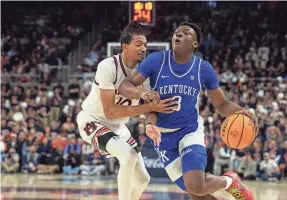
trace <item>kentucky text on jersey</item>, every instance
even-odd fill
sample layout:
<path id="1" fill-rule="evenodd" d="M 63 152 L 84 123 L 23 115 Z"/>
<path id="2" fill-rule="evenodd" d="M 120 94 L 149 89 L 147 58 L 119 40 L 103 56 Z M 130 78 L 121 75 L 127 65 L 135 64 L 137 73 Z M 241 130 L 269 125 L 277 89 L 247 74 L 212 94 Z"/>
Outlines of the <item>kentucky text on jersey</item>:
<path id="1" fill-rule="evenodd" d="M 176 63 L 172 56 L 172 51 L 162 51 L 160 52 L 155 52 L 151 54 L 140 63 L 137 67 L 138 72 L 142 74 L 145 78 L 150 78 L 150 83 L 151 87 L 154 90 L 159 92 L 161 99 L 171 98 L 172 97 L 178 101 L 179 107 L 175 112 L 168 114 L 158 113 L 157 126 L 164 128 L 176 129 L 179 128 L 187 128 L 189 132 L 195 131 L 203 122 L 199 114 L 199 96 L 202 89 L 204 87 L 209 90 L 217 89 L 219 86 L 217 76 L 213 68 L 208 61 L 203 60 L 199 57 L 193 55 L 188 63 L 182 64 Z"/>
<path id="2" fill-rule="evenodd" d="M 169 85 L 161 86 L 159 87 L 159 91 L 160 95 L 167 94 L 184 94 L 192 96 L 194 96 L 197 89 L 187 85 L 181 85 L 175 84 L 173 85 Z"/>

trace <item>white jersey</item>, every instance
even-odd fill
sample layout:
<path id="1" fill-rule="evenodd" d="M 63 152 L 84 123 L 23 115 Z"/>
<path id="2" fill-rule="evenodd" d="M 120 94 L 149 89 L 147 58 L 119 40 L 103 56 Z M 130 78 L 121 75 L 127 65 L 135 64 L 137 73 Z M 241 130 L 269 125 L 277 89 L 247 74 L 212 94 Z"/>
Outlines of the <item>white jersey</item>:
<path id="1" fill-rule="evenodd" d="M 82 106 L 83 111 L 99 121 L 106 126 L 111 127 L 118 127 L 119 125 L 127 122 L 129 118 L 128 117 L 124 118 L 111 119 L 107 119 L 104 113 L 102 102 L 100 95 L 100 89 L 104 89 L 115 90 L 115 104 L 130 106 L 139 105 L 139 99 L 128 99 L 123 96 L 118 94 L 118 89 L 123 80 L 132 72 L 132 69 L 127 68 L 123 63 L 121 55 L 120 54 L 105 59 L 99 63 L 95 79 L 90 92 L 86 99 L 83 101 Z M 148 80 L 143 84 L 146 89 L 150 88 Z"/>

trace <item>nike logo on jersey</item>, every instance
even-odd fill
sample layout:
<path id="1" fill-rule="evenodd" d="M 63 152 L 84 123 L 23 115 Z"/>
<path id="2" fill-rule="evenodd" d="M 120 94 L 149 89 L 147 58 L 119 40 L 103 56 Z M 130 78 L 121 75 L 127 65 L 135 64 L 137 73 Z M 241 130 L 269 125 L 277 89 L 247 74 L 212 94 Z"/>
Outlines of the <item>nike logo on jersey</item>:
<path id="1" fill-rule="evenodd" d="M 168 78 L 170 76 L 166 76 L 162 75 L 162 78 Z"/>

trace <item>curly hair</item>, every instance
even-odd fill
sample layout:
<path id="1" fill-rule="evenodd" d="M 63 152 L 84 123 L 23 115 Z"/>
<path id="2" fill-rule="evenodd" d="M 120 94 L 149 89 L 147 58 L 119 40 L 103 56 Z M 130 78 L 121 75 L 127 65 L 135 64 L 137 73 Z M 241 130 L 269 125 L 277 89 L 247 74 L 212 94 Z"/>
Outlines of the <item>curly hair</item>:
<path id="1" fill-rule="evenodd" d="M 135 35 L 139 35 L 148 36 L 150 33 L 151 32 L 149 28 L 141 23 L 142 22 L 135 21 L 131 21 L 124 29 L 121 34 L 120 39 L 121 46 L 123 44 L 130 44 L 130 43 L 132 40 L 132 36 Z"/>
<path id="2" fill-rule="evenodd" d="M 195 23 L 183 22 L 179 25 L 179 27 L 185 25 L 191 27 L 195 32 L 197 36 L 198 47 L 199 46 L 202 44 L 203 40 L 203 33 L 201 32 L 201 28 L 197 25 Z"/>

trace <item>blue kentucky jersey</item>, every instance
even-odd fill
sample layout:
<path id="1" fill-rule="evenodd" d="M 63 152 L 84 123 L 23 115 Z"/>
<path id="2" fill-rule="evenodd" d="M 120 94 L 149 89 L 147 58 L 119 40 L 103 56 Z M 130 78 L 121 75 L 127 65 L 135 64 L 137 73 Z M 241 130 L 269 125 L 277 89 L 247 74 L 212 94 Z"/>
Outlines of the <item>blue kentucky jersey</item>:
<path id="1" fill-rule="evenodd" d="M 174 112 L 170 114 L 158 113 L 158 117 L 157 126 L 164 128 L 172 128 L 170 129 L 189 127 L 194 131 L 196 130 L 200 122 L 199 109 L 199 96 L 203 86 L 209 90 L 217 89 L 219 86 L 216 74 L 212 66 L 206 61 L 194 55 L 188 63 L 184 64 L 177 64 L 173 58 L 173 52 L 171 51 L 164 51 L 152 53 L 138 65 L 137 70 L 145 77 L 150 79 L 151 88 L 154 90 L 159 92 L 161 99 L 164 99 L 174 97 L 174 99 L 178 101 L 179 105 L 178 109 Z"/>

